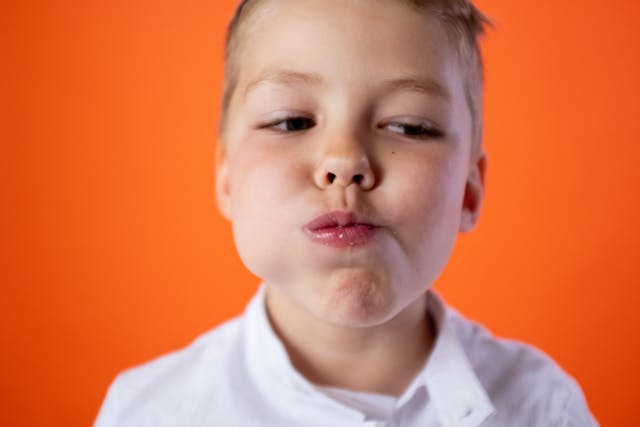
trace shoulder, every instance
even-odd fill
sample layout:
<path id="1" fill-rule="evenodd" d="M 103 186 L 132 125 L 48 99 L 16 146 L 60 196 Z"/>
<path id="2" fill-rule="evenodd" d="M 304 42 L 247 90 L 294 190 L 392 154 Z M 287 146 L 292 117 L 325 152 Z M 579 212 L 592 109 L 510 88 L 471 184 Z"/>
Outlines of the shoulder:
<path id="1" fill-rule="evenodd" d="M 140 425 L 166 425 L 165 414 L 171 414 L 178 417 L 182 414 L 193 414 L 194 410 L 205 396 L 213 399 L 223 398 L 224 394 L 220 392 L 230 380 L 238 359 L 242 354 L 242 339 L 243 317 L 238 317 L 223 324 L 200 336 L 185 348 L 160 357 L 137 367 L 132 368 L 118 375 L 110 387 L 95 424 L 98 427 Z"/>
<path id="2" fill-rule="evenodd" d="M 451 326 L 459 339 L 476 375 L 487 392 L 496 410 L 493 420 L 499 425 L 558 426 L 590 426 L 597 425 L 590 412 L 581 389 L 577 382 L 547 355 L 535 347 L 513 340 L 497 338 L 480 325 L 465 318 L 454 310 L 448 309 L 447 315 Z"/>

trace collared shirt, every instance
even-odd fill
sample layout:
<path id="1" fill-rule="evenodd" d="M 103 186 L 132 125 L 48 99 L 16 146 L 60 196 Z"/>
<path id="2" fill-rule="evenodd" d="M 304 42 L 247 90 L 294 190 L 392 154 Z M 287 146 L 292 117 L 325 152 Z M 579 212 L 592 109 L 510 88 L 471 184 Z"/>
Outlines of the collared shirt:
<path id="1" fill-rule="evenodd" d="M 292 365 L 283 345 L 271 327 L 265 308 L 265 290 L 261 287 L 242 315 L 201 336 L 186 348 L 120 374 L 111 386 L 95 423 L 96 427 L 138 427 L 261 426 L 292 427 L 423 426 L 464 427 L 487 426 L 499 427 L 528 426 L 597 426 L 578 384 L 545 355 L 532 347 L 513 341 L 496 339 L 484 329 L 445 305 L 433 291 L 428 291 L 428 311 L 436 323 L 437 337 L 427 362 L 401 396 L 396 397 L 316 386 L 303 377 Z"/>

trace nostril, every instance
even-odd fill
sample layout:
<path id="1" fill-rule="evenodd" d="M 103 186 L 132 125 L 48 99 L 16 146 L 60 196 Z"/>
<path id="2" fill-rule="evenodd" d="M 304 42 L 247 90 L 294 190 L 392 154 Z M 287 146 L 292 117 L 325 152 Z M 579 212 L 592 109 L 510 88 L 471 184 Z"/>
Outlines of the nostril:
<path id="1" fill-rule="evenodd" d="M 354 183 L 358 184 L 358 186 L 362 182 L 364 178 L 362 174 L 357 174 L 353 176 L 353 179 Z"/>
<path id="2" fill-rule="evenodd" d="M 337 176 L 333 173 L 328 172 L 330 173 L 327 174 L 327 178 L 329 182 L 329 183 L 333 183 L 336 177 Z"/>

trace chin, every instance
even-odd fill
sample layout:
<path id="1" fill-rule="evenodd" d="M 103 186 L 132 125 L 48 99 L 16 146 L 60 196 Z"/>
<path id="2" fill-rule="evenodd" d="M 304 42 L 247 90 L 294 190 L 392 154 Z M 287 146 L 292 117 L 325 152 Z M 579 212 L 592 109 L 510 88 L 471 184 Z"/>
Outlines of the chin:
<path id="1" fill-rule="evenodd" d="M 392 309 L 394 305 L 394 298 L 388 282 L 373 272 L 361 271 L 346 271 L 333 276 L 330 288 L 330 294 L 326 299 L 324 318 L 332 322 L 343 326 L 358 327 L 372 326 L 383 323 L 392 317 Z"/>

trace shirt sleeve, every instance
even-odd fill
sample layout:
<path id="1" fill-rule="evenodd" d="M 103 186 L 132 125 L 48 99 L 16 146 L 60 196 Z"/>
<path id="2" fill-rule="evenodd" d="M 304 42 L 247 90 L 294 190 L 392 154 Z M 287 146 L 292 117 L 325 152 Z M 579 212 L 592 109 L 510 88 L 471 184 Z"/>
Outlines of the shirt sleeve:
<path id="1" fill-rule="evenodd" d="M 599 424 L 589 409 L 584 396 L 578 385 L 576 385 L 569 397 L 562 413 L 562 415 L 557 427 L 599 427 Z"/>
<path id="2" fill-rule="evenodd" d="M 103 402 L 94 424 L 94 427 L 114 427 L 120 425 L 121 413 L 123 408 L 129 394 L 126 387 L 123 387 L 122 383 L 117 378 L 111 385 Z"/>

